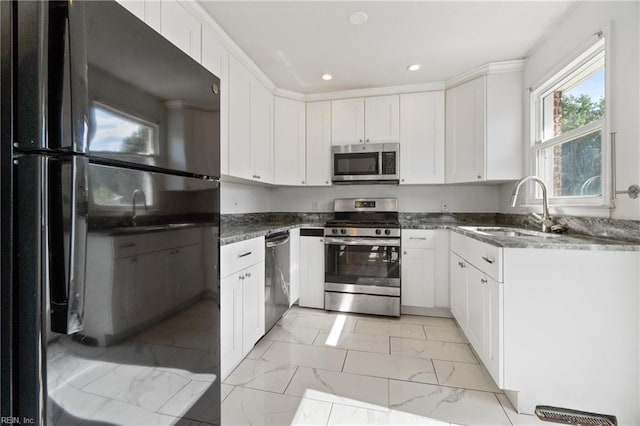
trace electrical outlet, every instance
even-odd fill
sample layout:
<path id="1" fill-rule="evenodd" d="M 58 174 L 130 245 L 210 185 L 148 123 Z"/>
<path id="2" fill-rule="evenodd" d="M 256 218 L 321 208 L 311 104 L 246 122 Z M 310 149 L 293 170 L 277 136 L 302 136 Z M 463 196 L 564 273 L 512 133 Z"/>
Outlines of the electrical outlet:
<path id="1" fill-rule="evenodd" d="M 448 212 L 449 210 L 449 206 L 447 201 L 441 201 L 441 212 Z"/>

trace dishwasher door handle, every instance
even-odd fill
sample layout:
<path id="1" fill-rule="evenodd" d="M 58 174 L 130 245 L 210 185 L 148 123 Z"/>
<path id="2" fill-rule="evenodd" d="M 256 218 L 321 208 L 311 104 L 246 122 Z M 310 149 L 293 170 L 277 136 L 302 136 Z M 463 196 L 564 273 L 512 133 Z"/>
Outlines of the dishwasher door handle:
<path id="1" fill-rule="evenodd" d="M 290 238 L 290 236 L 289 235 L 285 235 L 285 236 L 271 240 L 267 240 L 265 244 L 266 248 L 270 248 L 280 246 L 285 244 L 289 242 Z"/>

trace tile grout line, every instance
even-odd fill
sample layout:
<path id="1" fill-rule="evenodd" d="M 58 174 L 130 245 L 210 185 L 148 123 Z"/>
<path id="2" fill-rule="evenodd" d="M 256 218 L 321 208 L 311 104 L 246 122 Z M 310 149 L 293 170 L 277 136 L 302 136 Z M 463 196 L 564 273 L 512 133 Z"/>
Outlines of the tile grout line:
<path id="1" fill-rule="evenodd" d="M 494 395 L 499 404 L 503 411 L 507 419 L 512 426 L 514 426 L 514 424 L 506 411 L 505 407 L 504 406 L 498 397 L 497 394 L 494 393 Z"/>
<path id="2" fill-rule="evenodd" d="M 329 416 L 327 418 L 327 422 L 324 424 L 327 426 L 329 425 L 330 420 L 332 413 L 334 405 L 334 403 L 330 403 L 330 407 Z"/>
<path id="3" fill-rule="evenodd" d="M 286 391 L 289 387 L 294 378 L 298 371 L 299 367 L 300 366 L 295 366 L 296 368 L 294 372 L 294 374 L 292 374 L 287 385 L 284 390 L 283 389 L 282 395 L 286 395 Z"/>

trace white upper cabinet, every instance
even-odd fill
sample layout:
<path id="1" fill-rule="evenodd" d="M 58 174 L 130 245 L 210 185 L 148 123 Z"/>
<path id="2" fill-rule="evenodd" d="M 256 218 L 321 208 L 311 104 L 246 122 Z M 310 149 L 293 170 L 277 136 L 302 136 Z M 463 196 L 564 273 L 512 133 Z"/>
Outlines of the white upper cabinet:
<path id="1" fill-rule="evenodd" d="M 331 112 L 332 108 L 330 100 L 329 101 L 313 102 L 306 104 L 306 184 L 311 185 L 322 186 L 331 185 Z"/>
<path id="2" fill-rule="evenodd" d="M 305 166 L 306 161 L 305 146 L 305 103 L 279 97 L 275 97 L 275 116 L 274 183 L 280 185 L 304 185 L 306 180 Z"/>
<path id="3" fill-rule="evenodd" d="M 154 1 L 132 0 L 115 0 L 120 4 L 156 31 L 160 32 L 161 18 L 161 7 L 160 2 Z"/>
<path id="4" fill-rule="evenodd" d="M 229 120 L 228 161 L 228 173 L 232 176 L 248 179 L 252 179 L 253 174 L 251 159 L 251 133 L 250 129 L 251 107 L 251 76 L 247 70 L 233 57 L 229 55 Z"/>
<path id="5" fill-rule="evenodd" d="M 430 92 L 400 95 L 400 108 L 402 112 L 400 119 L 400 184 L 423 184 L 444 183 L 445 167 L 445 136 L 444 132 L 445 124 L 444 112 L 445 106 L 444 91 Z"/>
<path id="6" fill-rule="evenodd" d="M 400 118 L 399 113 L 399 95 L 391 95 L 393 96 L 365 97 L 365 143 L 395 143 L 399 141 L 399 122 Z"/>
<path id="7" fill-rule="evenodd" d="M 273 183 L 273 95 L 241 64 L 233 57 L 229 55 L 229 82 L 228 175 L 268 183 Z"/>
<path id="8" fill-rule="evenodd" d="M 203 27 L 202 48 L 202 65 L 215 75 L 220 78 L 220 174 L 229 175 L 229 155 L 228 151 L 229 141 L 229 116 L 228 112 L 229 108 L 229 56 L 228 52 L 217 39 L 214 34 L 207 29 L 207 27 Z"/>
<path id="9" fill-rule="evenodd" d="M 197 61 L 201 63 L 201 48 L 202 28 L 201 24 L 184 6 L 177 2 L 173 1 L 160 1 L 161 13 L 161 33 L 170 41 Z"/>
<path id="10" fill-rule="evenodd" d="M 333 145 L 344 145 L 364 143 L 365 124 L 364 123 L 364 98 L 354 99 L 337 100 L 331 102 L 331 136 Z"/>
<path id="11" fill-rule="evenodd" d="M 399 95 L 385 96 L 339 100 L 332 101 L 332 145 L 345 145 L 363 143 L 390 143 L 399 141 Z"/>
<path id="12" fill-rule="evenodd" d="M 251 105 L 250 122 L 251 144 L 251 162 L 253 170 L 252 178 L 258 181 L 268 183 L 273 183 L 273 151 L 274 97 L 272 93 L 259 82 L 256 78 L 252 76 L 251 81 Z"/>
<path id="13" fill-rule="evenodd" d="M 522 76 L 520 72 L 488 74 L 447 90 L 446 99 L 446 183 L 518 179 L 522 174 L 522 94 L 521 90 Z"/>

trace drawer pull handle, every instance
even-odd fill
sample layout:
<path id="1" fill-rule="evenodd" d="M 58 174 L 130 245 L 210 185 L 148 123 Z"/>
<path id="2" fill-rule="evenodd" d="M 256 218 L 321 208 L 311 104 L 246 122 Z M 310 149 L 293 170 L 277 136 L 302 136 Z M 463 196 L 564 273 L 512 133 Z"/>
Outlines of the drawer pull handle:
<path id="1" fill-rule="evenodd" d="M 127 244 L 124 244 L 120 245 L 120 248 L 128 248 L 135 247 L 136 245 L 136 243 L 131 243 Z"/>
<path id="2" fill-rule="evenodd" d="M 482 284 L 486 284 L 488 282 L 487 279 L 482 279 L 480 280 Z"/>
<path id="3" fill-rule="evenodd" d="M 465 268 L 466 266 L 467 265 L 463 262 L 460 262 L 459 260 L 458 264 L 461 268 Z"/>
<path id="4" fill-rule="evenodd" d="M 491 264 L 493 264 L 495 261 L 495 259 L 487 257 L 488 256 L 483 256 L 482 259 Z"/>
<path id="5" fill-rule="evenodd" d="M 240 258 L 245 257 L 251 255 L 252 253 L 253 252 L 249 251 L 248 252 L 240 254 L 236 257 Z"/>
<path id="6" fill-rule="evenodd" d="M 410 240 L 425 240 L 428 238 L 424 237 L 409 237 Z"/>

